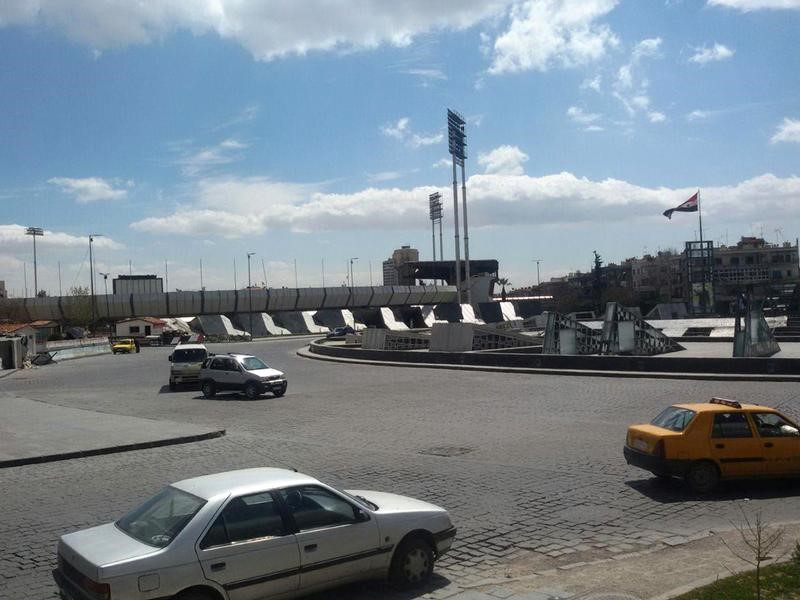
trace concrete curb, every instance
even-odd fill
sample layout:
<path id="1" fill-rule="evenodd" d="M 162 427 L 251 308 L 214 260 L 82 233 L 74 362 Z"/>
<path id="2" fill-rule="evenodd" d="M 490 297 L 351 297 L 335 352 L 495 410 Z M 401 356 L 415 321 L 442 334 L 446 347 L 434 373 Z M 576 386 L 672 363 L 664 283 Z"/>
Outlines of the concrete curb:
<path id="1" fill-rule="evenodd" d="M 0 461 L 0 469 L 59 461 L 103 455 L 127 452 L 138 450 L 190 443 L 222 437 L 226 434 L 226 430 L 222 429 L 199 434 L 146 442 L 140 442 L 117 446 L 39 456 Z"/>
<path id="2" fill-rule="evenodd" d="M 297 355 L 303 358 L 343 363 L 376 365 L 394 367 L 445 369 L 471 371 L 548 375 L 563 375 L 623 378 L 643 378 L 666 379 L 723 381 L 799 382 L 800 376 L 772 375 L 701 373 L 685 373 L 630 371 L 591 370 L 569 369 L 547 369 L 508 367 L 403 362 L 345 358 L 313 353 L 306 347 L 298 350 Z"/>

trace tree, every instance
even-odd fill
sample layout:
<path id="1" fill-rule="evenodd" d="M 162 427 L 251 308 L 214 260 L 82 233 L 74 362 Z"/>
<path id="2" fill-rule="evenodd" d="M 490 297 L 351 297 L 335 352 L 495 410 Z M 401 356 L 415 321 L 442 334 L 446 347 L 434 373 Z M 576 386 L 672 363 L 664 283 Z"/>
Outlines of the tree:
<path id="1" fill-rule="evenodd" d="M 36 295 L 36 296 L 40 298 L 44 298 L 48 296 L 46 290 L 39 290 Z"/>
<path id="2" fill-rule="evenodd" d="M 68 297 L 63 304 L 66 320 L 72 325 L 86 327 L 91 324 L 92 311 L 90 293 L 89 288 L 84 286 L 74 286 L 69 289 Z"/>
<path id="3" fill-rule="evenodd" d="M 506 288 L 505 290 L 506 285 L 510 285 L 509 279 L 505 278 L 498 278 L 497 277 L 496 282 L 502 286 L 501 295 L 501 297 L 502 301 L 506 301 Z"/>

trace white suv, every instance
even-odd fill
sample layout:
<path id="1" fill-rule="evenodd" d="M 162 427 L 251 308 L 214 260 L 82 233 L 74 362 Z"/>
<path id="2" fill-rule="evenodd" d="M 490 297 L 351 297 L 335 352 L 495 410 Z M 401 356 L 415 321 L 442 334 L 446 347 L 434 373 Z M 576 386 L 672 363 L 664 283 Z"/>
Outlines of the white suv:
<path id="1" fill-rule="evenodd" d="M 201 368 L 199 376 L 202 392 L 206 398 L 213 397 L 217 391 L 230 390 L 240 390 L 250 399 L 254 399 L 266 392 L 270 392 L 276 397 L 284 396 L 288 385 L 285 373 L 270 367 L 257 357 L 250 355 L 230 353 L 212 356 L 206 359 Z"/>

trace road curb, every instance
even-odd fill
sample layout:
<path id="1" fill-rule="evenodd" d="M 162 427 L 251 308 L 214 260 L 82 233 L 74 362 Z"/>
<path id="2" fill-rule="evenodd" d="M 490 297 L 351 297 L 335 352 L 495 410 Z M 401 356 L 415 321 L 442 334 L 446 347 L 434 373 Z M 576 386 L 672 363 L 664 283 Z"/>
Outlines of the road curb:
<path id="1" fill-rule="evenodd" d="M 736 381 L 782 382 L 800 382 L 800 376 L 772 375 L 705 373 L 692 373 L 633 371 L 587 370 L 575 369 L 555 369 L 488 366 L 406 362 L 348 358 L 317 354 L 312 352 L 307 347 L 297 350 L 296 354 L 303 358 L 326 361 L 355 364 L 363 364 L 393 367 L 444 369 L 470 371 L 526 374 L 587 376 L 596 377 L 670 379 L 687 380 Z"/>
<path id="2" fill-rule="evenodd" d="M 34 464 L 39 464 L 81 458 L 119 453 L 203 441 L 217 438 L 226 435 L 226 430 L 222 429 L 200 434 L 143 442 L 93 449 L 30 457 L 0 461 L 0 469 L 16 467 Z"/>

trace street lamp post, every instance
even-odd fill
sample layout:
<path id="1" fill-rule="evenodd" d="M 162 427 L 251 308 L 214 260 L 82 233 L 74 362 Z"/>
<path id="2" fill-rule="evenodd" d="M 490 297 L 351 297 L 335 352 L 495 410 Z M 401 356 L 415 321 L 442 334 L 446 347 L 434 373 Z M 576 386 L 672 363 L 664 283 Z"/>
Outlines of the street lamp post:
<path id="1" fill-rule="evenodd" d="M 542 260 L 540 259 L 531 259 L 533 260 L 531 261 L 536 263 L 537 273 L 537 288 L 540 284 L 540 278 L 539 265 Z"/>
<path id="2" fill-rule="evenodd" d="M 106 303 L 107 313 L 107 318 L 109 322 L 109 330 L 110 328 L 110 312 L 109 299 L 107 289 L 107 279 L 110 273 L 106 273 L 98 272 L 104 279 L 104 287 Z"/>
<path id="3" fill-rule="evenodd" d="M 350 283 L 351 287 L 355 287 L 354 277 L 353 266 L 354 261 L 358 260 L 358 257 L 353 257 L 349 259 L 350 271 Z"/>
<path id="4" fill-rule="evenodd" d="M 249 307 L 249 318 L 251 341 L 253 337 L 252 308 L 252 296 L 251 273 L 251 258 L 256 252 L 247 252 L 248 270 L 248 285 Z"/>
<path id="5" fill-rule="evenodd" d="M 96 317 L 96 305 L 95 301 L 93 259 L 92 245 L 95 237 L 102 237 L 102 234 L 89 234 L 89 249 L 90 271 L 90 293 L 91 315 L 91 325 L 93 330 L 94 328 Z"/>
<path id="6" fill-rule="evenodd" d="M 34 296 L 37 296 L 39 291 L 38 284 L 37 265 L 36 242 L 36 237 L 44 235 L 43 229 L 38 227 L 28 227 L 26 230 L 26 235 L 29 235 L 33 237 L 33 244 L 34 266 Z"/>

